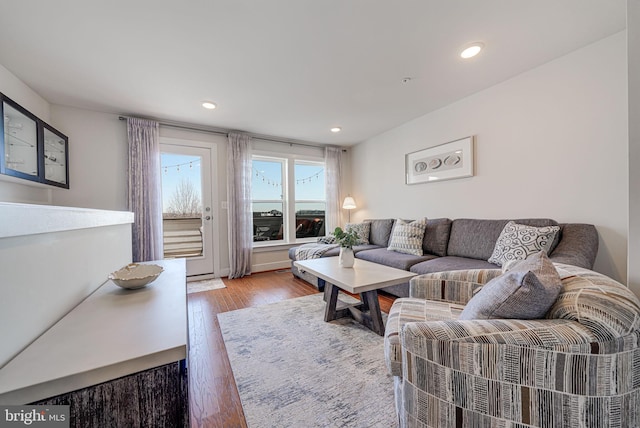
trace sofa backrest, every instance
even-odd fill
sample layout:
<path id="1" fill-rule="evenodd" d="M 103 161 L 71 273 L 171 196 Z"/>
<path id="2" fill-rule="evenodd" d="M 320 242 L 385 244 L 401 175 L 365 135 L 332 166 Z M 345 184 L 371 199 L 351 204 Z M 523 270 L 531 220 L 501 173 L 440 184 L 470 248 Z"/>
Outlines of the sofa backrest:
<path id="1" fill-rule="evenodd" d="M 465 219 L 454 219 L 451 226 L 451 230 L 447 253 L 448 256 L 455 256 L 483 260 L 487 260 L 491 257 L 496 243 L 504 227 L 510 220 Z M 516 219 L 515 223 L 538 227 L 559 225 L 557 222 L 551 219 Z M 555 248 L 559 239 L 557 235 L 550 252 Z"/>
<path id="2" fill-rule="evenodd" d="M 598 233 L 594 225 L 588 224 L 570 223 L 568 224 L 560 224 L 559 241 L 557 245 L 549 254 L 549 258 L 555 263 L 563 263 L 581 267 L 588 269 L 592 269 L 597 255 L 599 244 L 599 238 Z"/>
<path id="3" fill-rule="evenodd" d="M 439 218 L 437 219 L 428 219 L 422 246 L 425 254 L 431 254 L 442 257 L 447 255 L 447 249 L 450 237 L 452 220 L 445 218 Z"/>
<path id="4" fill-rule="evenodd" d="M 450 236 L 452 220 L 445 218 L 439 218 L 435 219 L 427 219 L 427 224 L 422 244 L 424 254 L 432 254 L 438 256 L 447 256 L 447 248 Z M 387 219 L 383 220 L 364 220 L 372 223 L 370 241 L 373 245 L 374 226 L 378 230 L 375 245 L 388 246 L 391 235 L 395 226 L 395 219 Z M 408 222 L 415 221 L 410 219 L 402 219 Z M 386 236 L 386 241 L 382 243 L 385 238 Z M 391 222 L 389 227 L 389 220 Z"/>
<path id="5" fill-rule="evenodd" d="M 393 219 L 367 219 L 363 222 L 370 222 L 371 226 L 369 240 L 370 244 L 375 245 L 386 247 L 388 244 L 391 234 L 392 228 L 394 224 L 395 220 Z"/>
<path id="6" fill-rule="evenodd" d="M 570 265 L 554 263 L 562 277 L 563 288 L 557 300 L 547 313 L 546 318 L 553 319 L 566 319 L 575 321 L 586 327 L 597 337 L 599 342 L 605 342 L 626 336 L 640 329 L 640 300 L 627 287 L 604 275 L 590 270 Z M 595 354 L 600 350 L 594 349 Z"/>

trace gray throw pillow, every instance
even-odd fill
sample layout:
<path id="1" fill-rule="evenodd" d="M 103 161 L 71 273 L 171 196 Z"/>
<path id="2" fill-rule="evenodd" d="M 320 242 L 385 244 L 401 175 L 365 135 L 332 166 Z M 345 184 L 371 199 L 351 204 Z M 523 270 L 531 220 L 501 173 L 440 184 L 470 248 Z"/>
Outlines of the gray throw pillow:
<path id="1" fill-rule="evenodd" d="M 517 264 L 500 276 L 488 282 L 466 305 L 459 318 L 461 320 L 486 319 L 542 319 L 555 302 L 562 288 L 562 283 L 557 270 L 544 251 L 540 251 Z"/>
<path id="2" fill-rule="evenodd" d="M 371 226 L 371 222 L 365 222 L 361 223 L 347 223 L 345 226 L 345 231 L 354 230 L 358 236 L 358 241 L 355 245 L 369 245 L 369 238 Z"/>

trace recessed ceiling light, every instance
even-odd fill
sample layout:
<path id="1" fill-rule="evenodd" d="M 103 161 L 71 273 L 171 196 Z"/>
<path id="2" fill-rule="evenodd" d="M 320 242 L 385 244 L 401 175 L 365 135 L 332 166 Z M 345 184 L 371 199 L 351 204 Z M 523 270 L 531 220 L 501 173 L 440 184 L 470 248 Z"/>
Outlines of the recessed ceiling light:
<path id="1" fill-rule="evenodd" d="M 341 127 L 333 127 L 332 129 L 331 127 L 331 132 L 336 133 L 340 132 L 341 131 Z"/>
<path id="2" fill-rule="evenodd" d="M 216 108 L 216 104 L 212 102 L 207 101 L 202 103 L 202 106 L 207 109 L 214 109 Z"/>
<path id="3" fill-rule="evenodd" d="M 466 47 L 460 54 L 461 57 L 465 59 L 471 58 L 475 56 L 483 49 L 484 45 L 483 43 L 477 42 Z"/>

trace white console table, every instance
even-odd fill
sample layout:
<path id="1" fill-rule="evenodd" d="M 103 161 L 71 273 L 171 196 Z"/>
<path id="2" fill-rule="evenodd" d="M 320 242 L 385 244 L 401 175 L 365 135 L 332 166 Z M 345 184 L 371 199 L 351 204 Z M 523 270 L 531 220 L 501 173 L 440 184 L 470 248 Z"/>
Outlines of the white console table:
<path id="1" fill-rule="evenodd" d="M 0 404 L 22 404 L 40 402 L 51 404 L 71 404 L 73 409 L 74 391 L 82 390 L 84 395 L 99 396 L 91 391 L 97 384 L 108 384 L 115 379 L 124 378 L 165 366 L 179 364 L 181 380 L 169 382 L 186 393 L 186 367 L 188 328 L 185 265 L 184 259 L 153 262 L 164 267 L 164 271 L 159 278 L 144 288 L 133 290 L 122 289 L 108 280 L 94 292 L 14 358 L 0 370 Z M 67 398 L 55 400 L 47 399 L 65 394 Z M 177 396 L 180 391 L 163 391 Z M 179 404 L 184 407 L 186 400 L 186 394 Z M 151 384 L 149 388 L 153 391 L 155 386 Z"/>

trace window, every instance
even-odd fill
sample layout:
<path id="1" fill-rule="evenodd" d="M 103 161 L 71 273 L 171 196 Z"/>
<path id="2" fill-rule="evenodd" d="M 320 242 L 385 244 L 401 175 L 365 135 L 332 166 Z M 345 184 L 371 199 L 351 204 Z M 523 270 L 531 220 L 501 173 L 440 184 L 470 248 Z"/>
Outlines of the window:
<path id="1" fill-rule="evenodd" d="M 295 161 L 295 208 L 296 230 L 296 238 L 316 237 L 325 235 L 325 214 L 326 204 L 324 163 L 299 161 Z"/>
<path id="2" fill-rule="evenodd" d="M 252 189 L 253 235 L 254 242 L 287 243 L 299 240 L 312 240 L 325 234 L 325 215 L 326 203 L 324 162 L 276 157 L 254 156 L 252 164 Z"/>

